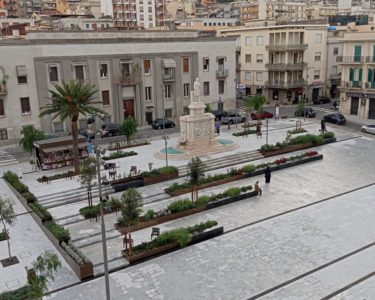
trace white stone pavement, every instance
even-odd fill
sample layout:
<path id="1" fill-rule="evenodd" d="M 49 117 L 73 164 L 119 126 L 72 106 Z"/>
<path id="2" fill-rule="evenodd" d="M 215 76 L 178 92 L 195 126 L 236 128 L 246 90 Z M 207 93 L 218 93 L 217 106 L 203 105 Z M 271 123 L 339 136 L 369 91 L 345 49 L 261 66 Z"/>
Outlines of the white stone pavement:
<path id="1" fill-rule="evenodd" d="M 368 279 L 335 296 L 330 299 L 335 300 L 371 300 L 375 298 L 375 277 L 372 277 Z M 366 263 L 374 265 L 374 264 L 375 263 L 370 260 Z M 372 269 L 373 273 L 374 269 Z"/>

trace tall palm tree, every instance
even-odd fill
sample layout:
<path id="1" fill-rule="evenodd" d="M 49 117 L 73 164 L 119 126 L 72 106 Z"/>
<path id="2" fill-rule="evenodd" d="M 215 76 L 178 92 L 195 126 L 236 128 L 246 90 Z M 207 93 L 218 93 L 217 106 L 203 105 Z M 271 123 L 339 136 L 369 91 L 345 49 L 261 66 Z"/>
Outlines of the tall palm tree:
<path id="1" fill-rule="evenodd" d="M 42 110 L 39 116 L 40 118 L 46 115 L 55 114 L 52 120 L 60 116 L 61 123 L 68 118 L 71 120 L 72 130 L 75 173 L 78 174 L 80 170 L 79 165 L 78 138 L 78 133 L 77 122 L 80 114 L 85 116 L 94 112 L 97 112 L 107 114 L 106 112 L 91 105 L 101 103 L 103 102 L 93 102 L 94 96 L 99 90 L 95 90 L 95 85 L 91 86 L 88 84 L 82 84 L 77 81 L 72 80 L 68 83 L 62 80 L 62 85 L 54 84 L 53 85 L 57 91 L 49 90 L 53 97 L 47 98 L 53 101 L 40 109 Z"/>

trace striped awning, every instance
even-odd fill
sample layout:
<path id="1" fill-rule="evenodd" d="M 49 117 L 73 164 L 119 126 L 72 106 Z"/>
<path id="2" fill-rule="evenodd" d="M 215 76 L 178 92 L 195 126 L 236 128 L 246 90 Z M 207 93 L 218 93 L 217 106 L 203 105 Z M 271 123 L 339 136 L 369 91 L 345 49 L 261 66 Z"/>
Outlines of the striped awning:
<path id="1" fill-rule="evenodd" d="M 171 59 L 162 59 L 162 64 L 163 68 L 176 68 L 176 64 L 175 60 L 170 58 Z"/>

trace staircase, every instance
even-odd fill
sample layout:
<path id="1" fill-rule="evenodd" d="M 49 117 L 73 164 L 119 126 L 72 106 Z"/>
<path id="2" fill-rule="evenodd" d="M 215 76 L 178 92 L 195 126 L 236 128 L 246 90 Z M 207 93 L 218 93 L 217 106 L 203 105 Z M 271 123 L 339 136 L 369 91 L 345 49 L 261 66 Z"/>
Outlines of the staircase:
<path id="1" fill-rule="evenodd" d="M 7 152 L 3 150 L 0 150 L 0 167 L 11 164 L 18 163 L 18 161 L 11 155 Z"/>

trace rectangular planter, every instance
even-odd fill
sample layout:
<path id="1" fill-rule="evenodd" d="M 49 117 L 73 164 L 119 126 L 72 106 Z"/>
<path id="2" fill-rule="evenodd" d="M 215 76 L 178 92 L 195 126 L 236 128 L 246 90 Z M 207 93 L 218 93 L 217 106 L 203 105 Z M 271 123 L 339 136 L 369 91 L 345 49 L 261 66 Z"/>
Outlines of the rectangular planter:
<path id="1" fill-rule="evenodd" d="M 91 219 L 89 218 L 93 215 L 91 214 L 86 214 L 88 215 L 79 214 L 82 216 L 86 219 Z M 103 215 L 109 214 L 108 210 L 104 209 L 103 211 Z"/>
<path id="2" fill-rule="evenodd" d="M 244 200 L 248 198 L 253 197 L 258 195 L 258 192 L 254 191 L 250 191 L 239 195 L 237 196 L 231 197 L 216 201 L 210 202 L 206 205 L 206 210 L 212 209 L 225 205 L 233 203 L 239 201 Z"/>
<path id="3" fill-rule="evenodd" d="M 175 178 L 177 178 L 179 175 L 178 170 L 177 172 L 173 172 L 168 174 L 162 174 L 150 177 L 147 177 L 143 178 L 144 182 L 144 185 L 147 185 L 155 182 L 167 180 Z"/>
<path id="4" fill-rule="evenodd" d="M 110 182 L 111 185 L 117 184 L 121 184 L 130 182 L 135 180 L 139 180 L 143 178 L 140 176 L 131 176 L 133 177 L 123 178 L 111 181 Z"/>
<path id="5" fill-rule="evenodd" d="M 111 184 L 115 192 L 119 192 L 124 191 L 132 187 L 134 187 L 135 188 L 144 186 L 143 178 L 139 177 L 136 179 L 125 181 L 121 183 L 117 183 Z"/>
<path id="6" fill-rule="evenodd" d="M 277 155 L 287 153 L 304 149 L 309 148 L 314 146 L 313 142 L 309 142 L 307 143 L 294 145 L 290 145 L 283 147 L 280 148 L 276 150 L 269 151 L 265 151 L 259 150 L 259 152 L 261 152 L 264 157 L 268 157 Z"/>
<path id="7" fill-rule="evenodd" d="M 204 205 L 203 207 L 197 208 L 192 209 L 178 213 L 170 214 L 172 215 L 164 216 L 159 218 L 153 219 L 149 221 L 140 223 L 138 226 L 131 226 L 130 228 L 130 232 L 138 231 L 139 230 L 153 226 L 167 222 L 177 219 L 204 211 L 206 208 Z M 115 223 L 114 225 L 117 230 L 123 235 L 127 232 L 129 228 L 127 227 L 122 227 L 118 224 L 120 223 Z"/>
<path id="8" fill-rule="evenodd" d="M 133 148 L 146 145 L 150 145 L 152 143 L 143 143 L 139 144 L 126 146 L 120 146 L 119 148 L 120 150 L 123 149 Z M 117 147 L 113 147 L 115 148 L 108 148 L 109 151 L 116 151 L 117 149 Z"/>
<path id="9" fill-rule="evenodd" d="M 337 141 L 336 137 L 332 138 L 328 138 L 324 139 L 324 144 L 326 144 L 333 143 Z"/>
<path id="10" fill-rule="evenodd" d="M 212 187 L 219 185 L 224 184 L 231 182 L 238 181 L 236 180 L 241 180 L 245 178 L 244 175 L 238 175 L 233 177 L 232 177 L 214 181 L 209 183 L 203 184 L 198 187 L 198 191 L 199 190 Z M 191 192 L 191 187 L 188 188 L 172 192 L 169 192 L 168 189 L 164 189 L 166 190 L 164 191 L 172 197 L 177 196 Z"/>

